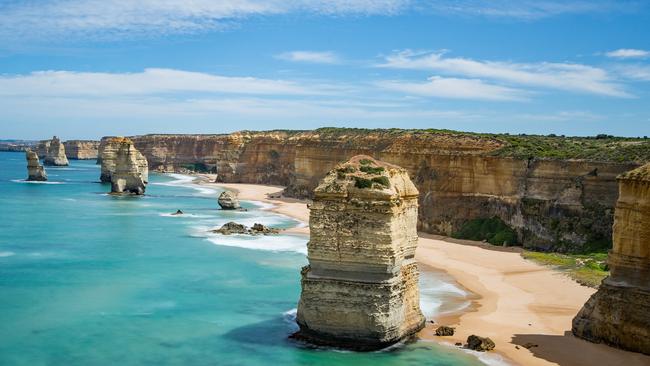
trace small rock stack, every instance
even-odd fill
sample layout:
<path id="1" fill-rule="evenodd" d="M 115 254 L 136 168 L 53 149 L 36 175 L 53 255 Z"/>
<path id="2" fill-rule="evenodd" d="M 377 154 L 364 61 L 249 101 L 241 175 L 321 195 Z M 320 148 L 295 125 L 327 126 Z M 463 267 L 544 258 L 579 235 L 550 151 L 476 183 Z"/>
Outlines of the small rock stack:
<path id="1" fill-rule="evenodd" d="M 425 320 L 419 308 L 418 269 L 414 257 L 418 239 L 416 229 L 418 202 L 418 192 L 404 169 L 360 155 L 330 171 L 315 190 L 315 195 L 310 214 L 310 240 L 308 244 L 309 265 L 302 269 L 302 291 L 297 314 L 300 330 L 294 337 L 314 343 L 358 350 L 370 350 L 382 348 L 412 335 L 423 328 Z"/>
<path id="2" fill-rule="evenodd" d="M 38 155 L 36 152 L 28 149 L 26 152 L 27 167 L 28 171 L 28 176 L 27 181 L 47 181 L 47 175 L 42 165 L 40 165 Z"/>
<path id="3" fill-rule="evenodd" d="M 55 166 L 68 166 L 69 164 L 65 151 L 65 147 L 61 142 L 58 137 L 54 136 L 50 142 L 43 162 L 44 165 Z"/>
<path id="4" fill-rule="evenodd" d="M 587 302 L 573 320 L 572 331 L 576 336 L 594 342 L 603 342 L 610 345 L 632 351 L 650 354 L 650 163 L 619 176 L 619 196 L 616 206 L 613 230 L 613 247 L 609 255 L 610 276 L 603 281 L 599 289 Z"/>
<path id="5" fill-rule="evenodd" d="M 113 173 L 116 171 L 117 155 L 122 143 L 128 140 L 131 145 L 133 145 L 132 140 L 122 137 L 103 137 L 99 145 L 98 151 L 98 164 L 101 164 L 100 182 L 111 182 Z M 136 149 L 135 150 L 134 154 L 140 174 L 145 184 L 148 183 L 148 162 L 145 156 Z"/>
<path id="6" fill-rule="evenodd" d="M 230 191 L 223 191 L 218 198 L 218 203 L 222 210 L 230 210 L 241 209 L 240 204 L 236 194 Z"/>
<path id="7" fill-rule="evenodd" d="M 146 186 L 147 180 L 145 179 L 146 175 L 142 173 L 140 157 L 142 156 L 134 146 L 132 141 L 127 138 L 121 138 L 113 143 L 117 145 L 114 159 L 115 169 L 111 176 L 111 193 L 127 193 L 139 195 L 144 194 Z M 105 161 L 103 158 L 102 163 Z"/>

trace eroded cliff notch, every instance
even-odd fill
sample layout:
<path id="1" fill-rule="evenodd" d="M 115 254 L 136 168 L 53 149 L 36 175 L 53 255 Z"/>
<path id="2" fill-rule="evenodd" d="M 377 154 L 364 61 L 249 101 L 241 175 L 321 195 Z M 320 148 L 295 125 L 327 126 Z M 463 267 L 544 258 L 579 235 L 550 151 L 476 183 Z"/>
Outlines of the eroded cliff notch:
<path id="1" fill-rule="evenodd" d="M 419 308 L 418 269 L 414 257 L 418 239 L 416 230 L 418 203 L 418 192 L 404 169 L 360 154 L 330 171 L 316 188 L 310 214 L 310 240 L 308 244 L 309 265 L 302 269 L 302 292 L 298 308 L 297 321 L 301 329 L 296 336 L 314 343 L 361 350 L 380 349 L 412 335 L 424 326 L 424 318 Z"/>
<path id="2" fill-rule="evenodd" d="M 650 354 L 650 163 L 619 176 L 619 196 L 616 206 L 613 230 L 613 248 L 609 255 L 610 276 L 603 281 L 599 289 L 587 302 L 573 321 L 572 331 L 576 336 L 595 342 L 602 342 L 628 350 Z"/>
<path id="3" fill-rule="evenodd" d="M 144 194 L 148 178 L 148 169 L 146 165 L 146 161 L 141 154 L 134 146 L 132 141 L 127 138 L 114 138 L 109 142 L 108 147 L 110 147 L 111 154 L 110 158 L 105 155 L 102 159 L 102 173 L 104 170 L 104 164 L 111 163 L 114 169 L 110 174 L 111 188 L 111 193 L 128 193 L 140 195 Z"/>

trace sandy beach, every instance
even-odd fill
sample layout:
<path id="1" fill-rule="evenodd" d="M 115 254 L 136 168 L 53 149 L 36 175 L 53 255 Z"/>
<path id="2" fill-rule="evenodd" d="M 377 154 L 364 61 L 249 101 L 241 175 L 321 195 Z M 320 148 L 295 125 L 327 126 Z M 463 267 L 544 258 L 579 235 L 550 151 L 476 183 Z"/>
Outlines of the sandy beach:
<path id="1" fill-rule="evenodd" d="M 496 344 L 496 352 L 502 355 L 508 363 L 518 365 L 650 365 L 650 357 L 584 341 L 573 337 L 570 331 L 572 319 L 589 297 L 595 290 L 578 284 L 560 272 L 523 259 L 518 250 L 505 250 L 471 242 L 457 242 L 438 236 L 421 233 L 416 256 L 425 271 L 427 266 L 447 272 L 463 287 L 475 295 L 473 305 L 463 313 L 441 319 L 432 319 L 443 325 L 455 326 L 456 334 L 452 337 L 436 337 L 433 333 L 438 324 L 427 323 L 427 327 L 420 334 L 421 338 L 452 344 L 465 341 L 470 334 L 490 337 Z M 209 175 L 203 175 L 199 177 L 199 184 L 215 185 L 237 192 L 240 199 L 260 201 L 273 204 L 272 211 L 295 218 L 306 223 L 309 219 L 308 201 L 280 197 L 281 186 L 242 184 L 221 184 L 210 183 L 214 178 Z M 308 225 L 290 231 L 294 233 L 309 234 Z"/>

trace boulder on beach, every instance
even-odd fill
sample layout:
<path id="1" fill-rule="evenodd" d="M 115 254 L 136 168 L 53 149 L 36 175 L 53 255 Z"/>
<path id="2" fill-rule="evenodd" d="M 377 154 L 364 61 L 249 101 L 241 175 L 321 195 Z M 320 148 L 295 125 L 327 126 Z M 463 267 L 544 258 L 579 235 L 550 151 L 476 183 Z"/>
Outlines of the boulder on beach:
<path id="1" fill-rule="evenodd" d="M 447 326 L 441 326 L 437 328 L 435 332 L 436 336 L 453 336 L 455 332 L 455 328 Z"/>
<path id="2" fill-rule="evenodd" d="M 43 166 L 39 162 L 38 154 L 34 151 L 28 149 L 26 151 L 26 155 L 28 175 L 27 181 L 47 181 L 47 175 L 45 170 Z"/>
<path id="3" fill-rule="evenodd" d="M 230 191 L 225 191 L 220 194 L 218 199 L 218 203 L 222 210 L 234 210 L 240 208 L 240 204 L 236 194 Z"/>
<path id="4" fill-rule="evenodd" d="M 495 344 L 490 338 L 486 337 L 482 337 L 475 335 L 470 335 L 467 339 L 467 348 L 476 351 L 483 352 L 492 350 L 495 348 Z"/>

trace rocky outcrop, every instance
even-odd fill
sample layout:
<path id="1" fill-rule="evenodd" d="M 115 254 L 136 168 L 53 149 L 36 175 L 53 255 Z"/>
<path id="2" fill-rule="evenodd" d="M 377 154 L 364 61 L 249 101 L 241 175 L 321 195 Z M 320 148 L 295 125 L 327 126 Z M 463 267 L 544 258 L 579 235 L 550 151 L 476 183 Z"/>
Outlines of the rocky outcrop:
<path id="1" fill-rule="evenodd" d="M 36 152 L 28 149 L 26 151 L 26 155 L 28 175 L 27 181 L 47 181 L 47 176 L 46 172 L 39 162 L 38 156 Z"/>
<path id="2" fill-rule="evenodd" d="M 61 142 L 58 137 L 54 136 L 50 142 L 45 156 L 43 161 L 44 165 L 57 166 L 65 166 L 69 165 L 69 163 L 65 153 L 65 147 Z"/>
<path id="3" fill-rule="evenodd" d="M 218 199 L 218 203 L 222 210 L 234 210 L 240 208 L 240 204 L 236 194 L 230 191 L 224 191 L 219 195 Z"/>
<path id="4" fill-rule="evenodd" d="M 214 230 L 210 230 L 214 233 L 225 235 L 238 234 L 258 235 L 262 235 L 279 234 L 279 229 L 271 228 L 261 224 L 256 223 L 250 228 L 242 224 L 237 223 L 233 222 L 229 222 L 219 227 L 221 228 Z"/>
<path id="5" fill-rule="evenodd" d="M 124 137 L 104 137 L 100 142 L 98 150 L 98 163 L 101 164 L 100 182 L 111 182 L 113 173 L 116 171 L 116 165 L 119 149 L 127 139 L 132 146 L 133 144 L 132 140 Z M 148 162 L 144 155 L 141 154 L 139 150 L 136 147 L 132 152 L 141 177 L 145 184 L 148 183 Z"/>
<path id="6" fill-rule="evenodd" d="M 455 332 L 455 328 L 447 326 L 441 326 L 436 329 L 435 334 L 437 336 L 453 336 Z"/>
<path id="7" fill-rule="evenodd" d="M 618 194 L 616 176 L 640 165 L 623 159 L 610 161 L 522 158 L 495 156 L 507 144 L 496 137 L 447 132 L 339 129 L 319 129 L 314 131 L 278 131 L 256 132 L 245 131 L 221 135 L 150 135 L 133 137 L 134 144 L 147 158 L 153 170 L 171 172 L 186 169 L 216 173 L 219 182 L 286 185 L 285 195 L 295 197 L 310 197 L 321 179 L 338 164 L 358 154 L 367 154 L 406 169 L 420 192 L 418 229 L 426 232 L 447 235 L 457 232 L 469 221 L 474 219 L 498 217 L 516 231 L 518 241 L 526 247 L 545 250 L 578 251 L 610 247 L 614 207 Z M 641 146 L 636 143 L 629 148 Z"/>
<path id="8" fill-rule="evenodd" d="M 143 169 L 141 159 L 142 155 L 137 150 L 130 139 L 124 138 L 117 138 L 112 141 L 110 146 L 115 148 L 115 154 L 112 160 L 114 163 L 114 170 L 111 174 L 111 193 L 126 193 L 140 195 L 144 194 L 147 182 L 143 174 Z"/>
<path id="9" fill-rule="evenodd" d="M 414 256 L 418 238 L 416 229 L 418 192 L 405 170 L 393 165 L 375 160 L 367 156 L 357 156 L 328 173 L 314 192 L 314 201 L 310 208 L 310 240 L 308 244 L 309 265 L 302 269 L 302 290 L 297 313 L 297 321 L 300 327 L 297 337 L 314 343 L 361 350 L 378 349 L 399 341 L 422 329 L 425 320 L 419 308 L 418 269 Z"/>
<path id="10" fill-rule="evenodd" d="M 482 352 L 493 350 L 495 348 L 495 344 L 490 338 L 486 337 L 482 337 L 475 335 L 470 335 L 467 339 L 467 348 L 475 351 Z"/>
<path id="11" fill-rule="evenodd" d="M 608 259 L 611 274 L 603 281 L 599 289 L 587 302 L 574 319 L 572 330 L 576 336 L 595 342 L 603 342 L 613 346 L 632 351 L 650 354 L 650 163 L 639 168 L 619 176 L 619 196 L 616 206 L 613 235 L 614 244 Z"/>
<path id="12" fill-rule="evenodd" d="M 68 140 L 64 142 L 66 155 L 68 159 L 83 160 L 98 159 L 98 153 L 99 141 L 85 140 Z"/>

